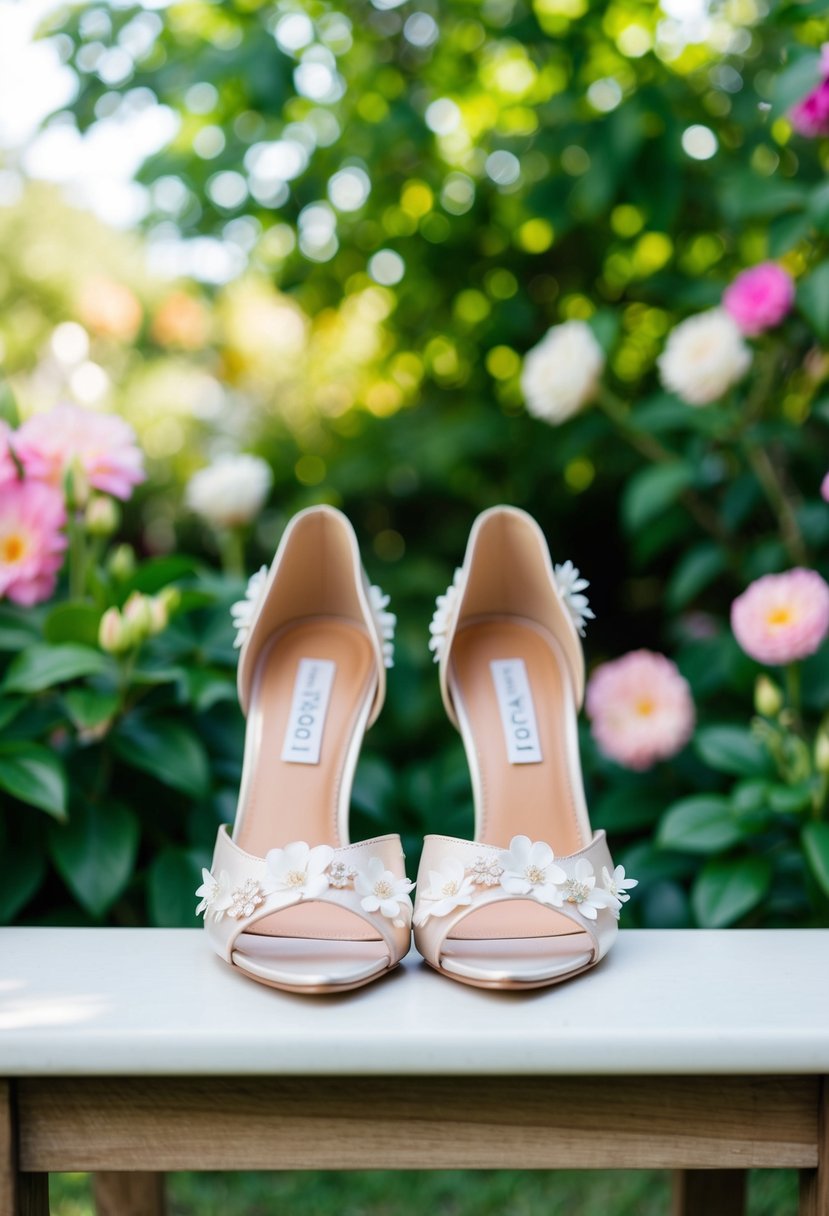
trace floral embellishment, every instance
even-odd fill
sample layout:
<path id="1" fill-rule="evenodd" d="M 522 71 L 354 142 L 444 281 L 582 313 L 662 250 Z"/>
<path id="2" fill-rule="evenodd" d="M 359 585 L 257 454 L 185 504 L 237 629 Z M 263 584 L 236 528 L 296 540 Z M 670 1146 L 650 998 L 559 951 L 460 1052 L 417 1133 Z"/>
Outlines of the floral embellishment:
<path id="1" fill-rule="evenodd" d="M 419 890 L 419 904 L 414 919 L 416 925 L 425 924 L 431 916 L 442 917 L 459 907 L 469 905 L 475 893 L 473 879 L 467 875 L 461 862 L 455 858 L 449 857 L 444 860 L 439 871 L 429 870 L 429 887 L 425 890 Z"/>
<path id="2" fill-rule="evenodd" d="M 329 880 L 331 886 L 337 889 L 343 889 L 349 886 L 356 874 L 355 870 L 342 860 L 331 861 L 327 871 Z"/>
<path id="3" fill-rule="evenodd" d="M 478 856 L 470 869 L 470 873 L 473 883 L 480 886 L 491 887 L 499 884 L 502 875 L 504 871 L 495 856 Z"/>
<path id="4" fill-rule="evenodd" d="M 385 668 L 391 668 L 394 664 L 394 635 L 397 618 L 395 614 L 387 610 L 390 600 L 389 595 L 385 594 L 378 585 L 370 585 L 368 593 L 369 602 L 377 629 L 382 641 L 383 660 Z"/>
<path id="5" fill-rule="evenodd" d="M 503 889 L 513 895 L 531 895 L 542 903 L 560 907 L 563 898 L 559 886 L 566 882 L 568 876 L 560 866 L 556 865 L 553 850 L 544 842 L 531 842 L 527 836 L 517 835 L 511 839 L 509 849 L 501 852 L 500 859 L 504 871 L 499 880 Z"/>
<path id="6" fill-rule="evenodd" d="M 249 878 L 240 886 L 236 888 L 231 892 L 229 905 L 227 909 L 227 915 L 234 919 L 244 919 L 252 915 L 256 908 L 264 902 L 265 894 L 260 884 L 253 878 Z"/>
<path id="7" fill-rule="evenodd" d="M 334 851 L 330 846 L 322 845 L 311 848 L 305 841 L 297 841 L 280 848 L 271 849 L 266 856 L 266 875 L 269 891 L 291 896 L 290 902 L 296 902 L 302 899 L 316 899 L 326 891 L 329 885 L 329 879 L 326 872 L 333 859 Z"/>
<path id="8" fill-rule="evenodd" d="M 453 580 L 445 592 L 437 597 L 435 610 L 430 625 L 430 635 L 429 648 L 433 653 L 434 662 L 439 662 L 443 654 L 446 642 L 446 638 L 459 600 L 463 574 L 459 567 L 454 573 Z"/>
<path id="9" fill-rule="evenodd" d="M 563 563 L 554 565 L 555 582 L 562 600 L 579 635 L 585 637 L 586 621 L 595 619 L 595 615 L 589 606 L 589 599 L 583 592 L 590 585 L 588 580 L 584 579 L 572 561 L 568 560 Z"/>
<path id="10" fill-rule="evenodd" d="M 566 877 L 559 890 L 559 899 L 557 906 L 569 903 L 575 905 L 578 912 L 587 920 L 596 920 L 598 911 L 607 908 L 615 908 L 618 904 L 618 899 L 607 890 L 596 886 L 596 878 L 591 863 L 584 857 L 577 859 L 572 875 Z"/>
<path id="11" fill-rule="evenodd" d="M 622 905 L 630 899 L 628 891 L 638 885 L 638 880 L 626 877 L 625 866 L 618 865 L 611 874 L 606 867 L 602 867 L 602 878 L 605 889 L 612 897 L 616 901 L 616 905 L 613 909 L 618 920 Z"/>
<path id="12" fill-rule="evenodd" d="M 268 567 L 263 565 L 259 570 L 250 577 L 244 594 L 244 598 L 232 604 L 230 610 L 232 620 L 236 633 L 234 644 L 234 648 L 241 648 L 246 640 L 252 626 L 255 615 L 264 592 L 268 576 Z"/>
<path id="13" fill-rule="evenodd" d="M 232 902 L 229 876 L 223 869 L 216 878 L 208 869 L 202 868 L 202 883 L 195 893 L 200 900 L 195 911 L 196 916 L 209 913 L 220 919 Z"/>
<path id="14" fill-rule="evenodd" d="M 354 889 L 362 898 L 360 904 L 363 910 L 370 913 L 379 911 L 385 918 L 392 919 L 395 927 L 405 927 L 411 914 L 412 904 L 408 893 L 413 889 L 414 884 L 405 878 L 399 879 L 390 871 L 385 869 L 381 857 L 373 856 L 368 859 L 365 868 L 356 873 L 354 880 Z"/>

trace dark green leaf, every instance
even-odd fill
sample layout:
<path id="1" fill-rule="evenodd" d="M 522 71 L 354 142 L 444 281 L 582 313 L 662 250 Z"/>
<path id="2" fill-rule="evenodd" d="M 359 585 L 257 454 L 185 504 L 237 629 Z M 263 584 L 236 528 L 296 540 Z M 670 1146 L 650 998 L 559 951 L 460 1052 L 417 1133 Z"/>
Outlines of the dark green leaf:
<path id="1" fill-rule="evenodd" d="M 814 270 L 799 282 L 797 289 L 797 303 L 800 311 L 811 324 L 819 338 L 825 341 L 829 340 L 829 261 L 823 261 Z"/>
<path id="2" fill-rule="evenodd" d="M 707 863 L 694 884 L 692 892 L 692 904 L 698 923 L 704 928 L 722 928 L 733 924 L 758 905 L 768 892 L 771 883 L 772 867 L 768 859 L 760 857 L 734 859 L 713 859 Z"/>
<path id="3" fill-rule="evenodd" d="M 669 606 L 674 609 L 682 608 L 719 575 L 723 572 L 727 564 L 726 554 L 715 542 L 704 542 L 687 551 L 676 565 L 667 587 L 666 595 Z"/>
<path id="4" fill-rule="evenodd" d="M 716 771 L 741 776 L 764 776 L 771 772 L 771 761 L 767 751 L 752 735 L 749 730 L 737 726 L 724 725 L 699 728 L 692 745 L 702 761 Z"/>
<path id="5" fill-rule="evenodd" d="M 150 865 L 148 876 L 148 902 L 151 924 L 161 927 L 192 927 L 201 921 L 195 914 L 195 908 L 198 901 L 194 893 L 201 882 L 201 863 L 209 864 L 209 859 L 201 859 L 192 852 L 173 848 L 167 848 L 162 850 Z"/>
<path id="6" fill-rule="evenodd" d="M 112 660 L 102 653 L 89 647 L 71 643 L 54 646 L 39 644 L 29 646 L 12 662 L 3 685 L 5 691 L 28 693 L 38 692 L 64 682 L 84 676 L 104 674 L 113 670 Z"/>
<path id="7" fill-rule="evenodd" d="M 40 809 L 58 819 L 64 819 L 66 814 L 67 788 L 66 775 L 60 758 L 48 748 L 34 743 L 2 744 L 0 748 L 0 788 L 20 801 Z"/>
<path id="8" fill-rule="evenodd" d="M 802 833 L 802 840 L 803 850 L 811 870 L 822 891 L 829 897 L 829 824 L 822 822 L 813 822 L 805 826 Z"/>
<path id="9" fill-rule="evenodd" d="M 603 828 L 612 834 L 630 832 L 653 827 L 665 807 L 665 800 L 658 792 L 637 786 L 631 787 L 620 785 L 609 790 L 591 805 L 591 818 L 595 828 Z"/>
<path id="10" fill-rule="evenodd" d="M 635 533 L 677 500 L 684 490 L 690 487 L 694 479 L 694 467 L 683 460 L 669 463 L 647 466 L 634 475 L 628 482 L 623 493 L 621 509 L 623 522 L 628 532 Z"/>
<path id="11" fill-rule="evenodd" d="M 88 730 L 93 729 L 109 721 L 117 711 L 121 700 L 117 693 L 82 687 L 68 689 L 63 699 L 70 719 L 75 727 L 80 730 Z"/>
<path id="12" fill-rule="evenodd" d="M 740 827 L 732 815 L 728 798 L 714 794 L 692 796 L 676 802 L 664 815 L 657 834 L 657 842 L 660 847 L 691 852 L 706 853 L 718 852 L 729 848 L 738 842 L 742 835 Z"/>
<path id="13" fill-rule="evenodd" d="M 143 563 L 123 589 L 125 599 L 133 589 L 146 594 L 154 594 L 176 580 L 194 574 L 198 569 L 197 559 L 182 555 L 174 555 L 151 559 Z"/>
<path id="14" fill-rule="evenodd" d="M 46 868 L 46 857 L 42 849 L 33 838 L 16 839 L 12 844 L 0 834 L 0 924 L 8 924 L 33 896 L 42 882 Z"/>
<path id="15" fill-rule="evenodd" d="M 40 634 L 38 619 L 31 609 L 27 609 L 25 613 L 21 610 L 3 604 L 0 608 L 0 651 L 19 651 L 30 645 L 39 638 Z"/>
<path id="16" fill-rule="evenodd" d="M 209 770 L 206 752 L 199 738 L 190 728 L 175 720 L 133 714 L 118 725 L 112 737 L 115 750 L 126 763 L 146 772 L 159 781 L 196 799 L 205 798 L 209 790 Z"/>
<path id="17" fill-rule="evenodd" d="M 94 917 L 100 918 L 124 889 L 133 871 L 140 833 L 138 819 L 130 809 L 115 803 L 103 806 L 84 803 L 73 806 L 70 818 L 64 825 L 54 828 L 50 836 L 50 852 L 57 869 L 81 906 Z"/>
<path id="18" fill-rule="evenodd" d="M 43 634 L 46 641 L 53 645 L 68 642 L 76 642 L 93 648 L 97 646 L 97 641 L 101 612 L 90 604 L 82 603 L 65 603 L 57 606 L 50 611 L 44 623 Z"/>

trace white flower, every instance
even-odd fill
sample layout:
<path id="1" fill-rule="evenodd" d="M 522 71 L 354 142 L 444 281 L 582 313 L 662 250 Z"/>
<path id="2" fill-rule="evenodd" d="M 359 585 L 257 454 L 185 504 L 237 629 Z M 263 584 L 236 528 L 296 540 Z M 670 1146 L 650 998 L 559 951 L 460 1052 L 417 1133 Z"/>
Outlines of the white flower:
<path id="1" fill-rule="evenodd" d="M 554 852 L 545 842 L 531 842 L 527 836 L 517 835 L 512 839 L 508 850 L 501 852 L 500 861 L 504 871 L 500 878 L 501 887 L 510 894 L 519 895 L 531 894 L 541 902 L 557 906 L 561 906 L 561 894 L 557 886 L 567 881 L 567 873 L 554 863 Z"/>
<path id="2" fill-rule="evenodd" d="M 303 899 L 316 899 L 327 890 L 330 882 L 326 873 L 335 853 L 330 846 L 322 845 L 311 848 L 305 841 L 297 841 L 280 848 L 271 849 L 266 856 L 266 878 L 269 892 L 280 892 L 292 896 L 291 903 Z"/>
<path id="3" fill-rule="evenodd" d="M 469 905 L 475 893 L 473 879 L 465 874 L 464 866 L 458 859 L 449 857 L 444 860 L 439 871 L 429 870 L 429 886 L 425 891 L 419 889 L 419 906 L 413 922 L 418 925 L 425 924 L 430 917 L 443 917 L 458 907 Z"/>
<path id="4" fill-rule="evenodd" d="M 360 902 L 364 911 L 375 912 L 379 910 L 384 917 L 391 919 L 397 927 L 403 927 L 406 921 L 401 914 L 401 906 L 410 915 L 412 905 L 408 894 L 415 885 L 406 878 L 397 879 L 391 871 L 385 870 L 381 857 L 373 856 L 368 859 L 364 869 L 357 872 L 354 879 L 354 890 L 363 897 Z"/>
<path id="5" fill-rule="evenodd" d="M 576 861 L 572 876 L 567 877 L 560 889 L 558 906 L 568 903 L 575 905 L 578 911 L 585 919 L 596 920 L 598 910 L 618 906 L 618 901 L 605 889 L 596 887 L 596 880 L 592 865 L 586 858 L 580 858 Z"/>
<path id="6" fill-rule="evenodd" d="M 594 397 L 599 379 L 605 364 L 605 356 L 591 329 L 584 321 L 571 320 L 551 328 L 538 344 L 526 353 L 521 376 L 521 387 L 529 413 L 552 424 L 560 424 L 576 413 Z"/>
<path id="7" fill-rule="evenodd" d="M 554 574 L 556 585 L 576 629 L 581 636 L 585 636 L 586 621 L 595 619 L 595 615 L 589 606 L 588 597 L 582 593 L 590 585 L 588 580 L 581 577 L 580 570 L 568 559 L 565 563 L 555 565 Z"/>
<path id="8" fill-rule="evenodd" d="M 489 887 L 498 885 L 503 872 L 503 868 L 494 856 L 482 856 L 476 858 L 471 870 L 472 881 L 477 885 Z"/>
<path id="9" fill-rule="evenodd" d="M 269 493 L 273 478 L 269 465 L 261 458 L 248 454 L 222 456 L 192 476 L 186 488 L 185 499 L 187 506 L 217 528 L 226 528 L 248 524 L 258 515 Z"/>
<path id="10" fill-rule="evenodd" d="M 385 668 L 391 668 L 394 664 L 394 635 L 397 618 L 395 614 L 387 611 L 390 598 L 378 585 L 370 585 L 369 590 L 369 600 L 378 633 L 383 640 L 382 648 Z"/>
<path id="11" fill-rule="evenodd" d="M 230 610 L 233 625 L 236 631 L 234 643 L 234 648 L 240 648 L 244 643 L 251 629 L 259 604 L 264 592 L 268 576 L 268 568 L 264 565 L 250 577 L 244 594 L 244 598 L 232 604 Z"/>
<path id="12" fill-rule="evenodd" d="M 223 869 L 216 878 L 209 870 L 202 868 L 202 883 L 195 893 L 200 900 L 196 908 L 196 915 L 212 913 L 219 920 L 232 903 L 229 875 Z"/>
<path id="13" fill-rule="evenodd" d="M 453 580 L 445 592 L 437 597 L 435 610 L 430 625 L 430 635 L 429 648 L 433 653 L 433 661 L 440 662 L 446 642 L 446 638 L 459 600 L 463 575 L 462 569 L 458 568 L 454 573 Z"/>
<path id="14" fill-rule="evenodd" d="M 689 318 L 677 325 L 670 333 L 664 350 L 657 361 L 663 385 L 690 405 L 699 406 L 715 401 L 742 378 L 751 364 L 752 355 L 737 324 L 723 308 L 715 308 Z"/>
<path id="15" fill-rule="evenodd" d="M 331 886 L 338 889 L 344 889 L 351 883 L 355 875 L 355 870 L 342 860 L 337 860 L 331 862 L 328 868 L 328 877 Z"/>
<path id="16" fill-rule="evenodd" d="M 627 878 L 624 866 L 617 865 L 611 875 L 606 866 L 602 868 L 602 876 L 604 887 L 614 900 L 613 910 L 618 920 L 622 905 L 630 899 L 628 891 L 638 885 L 638 880 Z"/>
<path id="17" fill-rule="evenodd" d="M 256 908 L 264 902 L 265 892 L 260 884 L 254 878 L 249 878 L 239 887 L 233 889 L 230 896 L 230 901 L 227 911 L 227 915 L 234 919 L 246 918 L 252 915 Z"/>

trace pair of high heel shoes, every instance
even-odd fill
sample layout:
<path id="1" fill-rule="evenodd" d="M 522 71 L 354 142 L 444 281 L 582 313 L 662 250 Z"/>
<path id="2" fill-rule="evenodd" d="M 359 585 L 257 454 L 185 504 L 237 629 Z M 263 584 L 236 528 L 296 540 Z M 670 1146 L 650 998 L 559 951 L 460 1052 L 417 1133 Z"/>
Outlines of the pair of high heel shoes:
<path id="1" fill-rule="evenodd" d="M 474 841 L 433 834 L 425 839 L 414 909 L 397 834 L 351 844 L 348 829 L 351 786 L 363 736 L 383 706 L 395 618 L 387 610 L 388 598 L 366 581 L 353 528 L 339 511 L 322 505 L 299 513 L 288 525 L 271 566 L 252 578 L 246 600 L 234 607 L 240 653 L 237 690 L 247 723 L 241 792 L 233 832 L 220 828 L 212 865 L 197 893 L 211 943 L 222 958 L 253 980 L 296 993 L 340 992 L 364 985 L 396 967 L 409 950 L 412 921 L 417 948 L 430 965 L 450 978 L 485 988 L 529 989 L 557 982 L 593 967 L 611 947 L 629 880 L 613 866 L 603 832 L 592 833 L 584 800 L 577 739 L 577 713 L 583 696 L 584 666 L 577 626 L 587 607 L 571 565 L 554 571 L 542 532 L 529 515 L 511 507 L 498 507 L 481 514 L 472 529 L 463 566 L 437 605 L 430 644 L 440 664 L 441 690 L 447 713 L 462 735 L 472 775 L 476 820 Z"/>

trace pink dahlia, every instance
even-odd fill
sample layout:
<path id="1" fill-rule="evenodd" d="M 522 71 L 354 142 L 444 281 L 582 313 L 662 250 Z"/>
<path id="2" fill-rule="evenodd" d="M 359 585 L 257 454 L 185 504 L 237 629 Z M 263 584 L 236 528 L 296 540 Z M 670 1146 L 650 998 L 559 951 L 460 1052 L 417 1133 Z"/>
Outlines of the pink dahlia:
<path id="1" fill-rule="evenodd" d="M 766 575 L 754 581 L 731 605 L 731 623 L 734 634 L 741 648 L 751 657 L 763 664 L 782 665 L 807 657 L 817 651 L 829 631 L 829 585 L 816 571 L 796 568 L 784 573 Z"/>
<path id="2" fill-rule="evenodd" d="M 62 530 L 67 519 L 62 493 L 50 486 L 37 481 L 14 481 L 0 487 L 0 595 L 22 605 L 33 605 L 49 598 L 54 590 L 67 542 Z"/>
<path id="3" fill-rule="evenodd" d="M 829 135 L 829 79 L 823 79 L 821 83 L 792 108 L 789 115 L 793 127 L 800 134 L 808 138 L 814 138 Z"/>
<path id="4" fill-rule="evenodd" d="M 591 675 L 586 692 L 586 709 L 592 724 L 592 733 L 602 753 L 628 769 L 643 771 L 679 752 L 693 733 L 695 711 L 689 685 L 672 661 L 660 654 L 641 649 L 601 665 Z"/>
<path id="5" fill-rule="evenodd" d="M 15 449 L 28 475 L 59 487 L 67 470 L 77 461 L 91 486 L 122 500 L 130 498 L 134 487 L 145 479 L 142 454 L 131 426 L 115 415 L 85 410 L 72 404 L 60 404 L 46 414 L 35 415 L 22 424 L 15 437 Z"/>
<path id="6" fill-rule="evenodd" d="M 795 296 L 795 287 L 793 279 L 783 268 L 773 262 L 764 262 L 740 273 L 726 289 L 723 296 L 723 305 L 745 335 L 754 336 L 779 324 L 791 310 Z"/>

